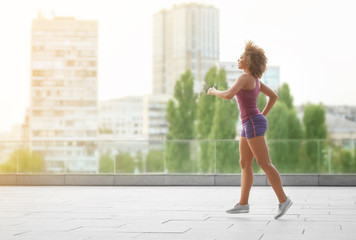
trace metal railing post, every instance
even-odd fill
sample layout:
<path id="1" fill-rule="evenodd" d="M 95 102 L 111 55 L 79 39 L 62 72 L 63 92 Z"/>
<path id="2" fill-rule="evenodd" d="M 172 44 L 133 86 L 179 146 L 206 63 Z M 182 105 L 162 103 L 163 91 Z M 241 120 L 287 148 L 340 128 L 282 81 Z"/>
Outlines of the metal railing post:
<path id="1" fill-rule="evenodd" d="M 317 145 L 318 159 L 318 165 L 317 163 L 318 168 L 318 172 L 320 175 L 320 139 L 317 140 Z"/>
<path id="2" fill-rule="evenodd" d="M 16 174 L 18 174 L 19 168 L 19 164 L 18 157 L 19 147 L 17 143 L 16 148 Z"/>
<path id="3" fill-rule="evenodd" d="M 214 174 L 217 174 L 216 168 L 217 164 L 216 153 L 216 140 L 214 140 Z"/>
<path id="4" fill-rule="evenodd" d="M 166 140 L 164 137 L 163 142 L 163 148 L 164 160 L 163 158 L 164 162 L 163 160 L 164 169 L 163 170 L 165 174 L 167 173 L 166 164 Z"/>

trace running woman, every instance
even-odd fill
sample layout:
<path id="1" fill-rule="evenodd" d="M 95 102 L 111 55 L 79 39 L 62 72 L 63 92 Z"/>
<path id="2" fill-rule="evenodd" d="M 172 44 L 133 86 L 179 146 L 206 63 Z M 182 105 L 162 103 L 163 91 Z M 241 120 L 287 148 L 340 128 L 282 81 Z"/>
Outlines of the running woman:
<path id="1" fill-rule="evenodd" d="M 265 133 L 268 125 L 266 117 L 279 97 L 272 89 L 259 80 L 266 69 L 267 58 L 263 49 L 255 45 L 252 41 L 248 41 L 245 46 L 245 50 L 238 61 L 238 69 L 242 69 L 244 72 L 236 81 L 231 88 L 225 91 L 221 91 L 217 90 L 213 87 L 209 88 L 208 94 L 229 100 L 236 96 L 239 105 L 242 124 L 241 138 L 239 147 L 240 149 L 240 163 L 242 171 L 241 178 L 241 192 L 240 201 L 233 208 L 225 211 L 232 214 L 239 213 L 249 213 L 249 206 L 248 202 L 250 190 L 253 183 L 253 159 L 255 158 L 259 166 L 264 171 L 269 182 L 277 196 L 279 202 L 277 215 L 275 215 L 275 219 L 282 217 L 287 211 L 293 203 L 289 196 L 287 197 L 282 187 L 281 179 L 278 171 L 270 160 L 267 144 L 265 138 Z M 264 95 L 268 96 L 268 100 L 262 114 L 257 107 L 257 100 L 259 92 L 263 93 Z"/>

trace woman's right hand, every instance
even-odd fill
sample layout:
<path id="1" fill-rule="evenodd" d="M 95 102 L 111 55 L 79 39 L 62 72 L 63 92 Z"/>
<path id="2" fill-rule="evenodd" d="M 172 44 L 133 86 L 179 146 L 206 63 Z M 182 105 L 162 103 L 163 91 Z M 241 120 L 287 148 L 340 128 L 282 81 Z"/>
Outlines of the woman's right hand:
<path id="1" fill-rule="evenodd" d="M 214 95 L 215 91 L 216 91 L 215 87 L 211 87 L 213 88 L 209 88 L 207 94 L 210 95 Z"/>

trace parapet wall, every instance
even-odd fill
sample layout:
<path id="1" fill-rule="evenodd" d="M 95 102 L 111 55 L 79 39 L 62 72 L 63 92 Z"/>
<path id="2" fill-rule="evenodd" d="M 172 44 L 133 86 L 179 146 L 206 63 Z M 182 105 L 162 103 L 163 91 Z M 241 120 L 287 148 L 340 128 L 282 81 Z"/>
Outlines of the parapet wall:
<path id="1" fill-rule="evenodd" d="M 5 186 L 240 186 L 241 182 L 241 174 L 236 174 L 201 175 L 195 174 L 141 174 L 137 175 L 123 174 L 36 174 L 0 174 L 0 185 Z M 282 182 L 283 186 L 356 186 L 356 174 L 343 174 L 337 175 L 323 174 L 281 174 Z M 268 186 L 269 183 L 265 175 L 255 174 L 253 186 Z"/>

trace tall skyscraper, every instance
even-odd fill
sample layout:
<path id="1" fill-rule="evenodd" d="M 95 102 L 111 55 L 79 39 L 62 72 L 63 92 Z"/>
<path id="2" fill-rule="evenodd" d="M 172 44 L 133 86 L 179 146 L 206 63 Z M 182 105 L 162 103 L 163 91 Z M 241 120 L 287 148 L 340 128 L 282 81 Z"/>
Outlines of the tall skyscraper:
<path id="1" fill-rule="evenodd" d="M 195 80 L 195 91 L 200 91 L 203 84 L 204 77 L 209 68 L 217 64 L 219 60 L 219 10 L 212 6 L 193 3 L 176 5 L 171 10 L 162 10 L 154 15 L 153 20 L 153 94 L 173 94 L 175 83 L 186 70 L 191 70 Z"/>
<path id="2" fill-rule="evenodd" d="M 96 140 L 98 130 L 97 125 L 97 54 L 98 26 L 96 21 L 77 20 L 71 17 L 56 17 L 47 20 L 39 15 L 38 19 L 34 19 L 32 23 L 31 61 L 31 85 L 29 123 L 31 146 L 32 151 L 40 152 L 45 158 L 47 171 L 61 172 L 65 171 L 78 172 L 96 172 L 98 163 L 95 152 L 95 143 L 90 140 Z"/>

